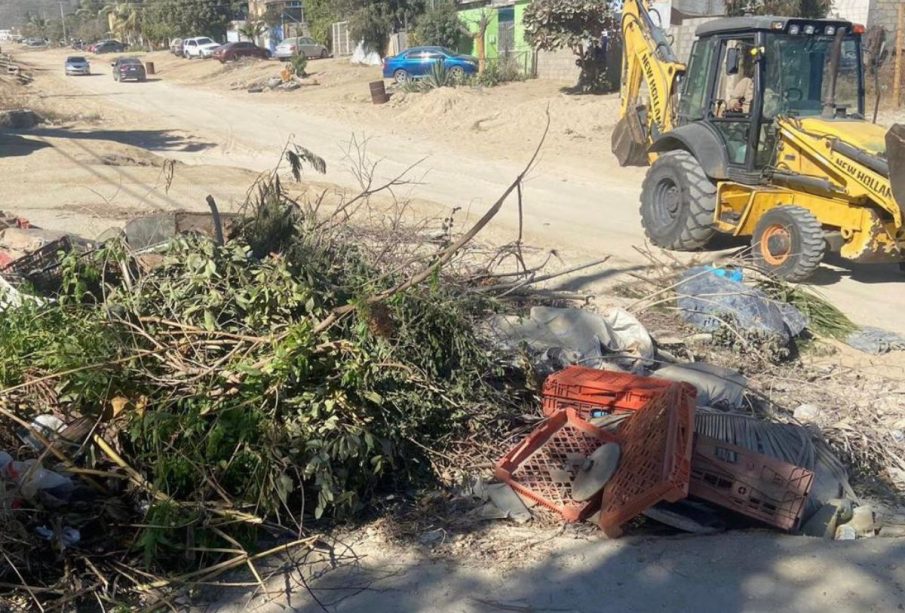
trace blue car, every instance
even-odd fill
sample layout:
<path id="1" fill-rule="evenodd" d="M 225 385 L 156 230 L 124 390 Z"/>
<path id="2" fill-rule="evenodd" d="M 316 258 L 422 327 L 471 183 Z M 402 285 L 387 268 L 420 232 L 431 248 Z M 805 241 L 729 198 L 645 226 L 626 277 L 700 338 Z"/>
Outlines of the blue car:
<path id="1" fill-rule="evenodd" d="M 460 77 L 476 73 L 478 69 L 478 60 L 473 57 L 457 53 L 447 48 L 434 46 L 410 48 L 395 56 L 385 58 L 383 65 L 383 76 L 388 79 L 392 78 L 398 83 L 403 83 L 413 78 L 418 78 L 430 74 L 435 64 L 442 61 L 448 70 L 453 76 Z"/>

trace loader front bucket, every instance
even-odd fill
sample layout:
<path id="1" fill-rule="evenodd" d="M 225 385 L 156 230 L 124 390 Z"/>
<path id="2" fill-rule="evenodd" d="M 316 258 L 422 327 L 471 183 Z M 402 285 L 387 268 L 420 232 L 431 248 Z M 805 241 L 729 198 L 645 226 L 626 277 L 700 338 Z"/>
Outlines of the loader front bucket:
<path id="1" fill-rule="evenodd" d="M 886 144 L 886 157 L 889 170 L 889 180 L 893 197 L 898 205 L 904 220 L 905 218 L 905 124 L 894 124 L 887 133 L 885 138 Z"/>
<path id="2" fill-rule="evenodd" d="M 613 130 L 611 142 L 611 149 L 621 166 L 643 166 L 648 164 L 647 145 L 645 141 L 643 129 L 637 114 L 631 113 L 618 120 Z"/>

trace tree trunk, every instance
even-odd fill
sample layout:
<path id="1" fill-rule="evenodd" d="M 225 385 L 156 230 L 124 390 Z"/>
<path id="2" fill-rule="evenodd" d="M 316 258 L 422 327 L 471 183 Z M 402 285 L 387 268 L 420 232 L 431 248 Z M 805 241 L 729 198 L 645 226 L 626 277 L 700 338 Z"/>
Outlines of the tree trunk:
<path id="1" fill-rule="evenodd" d="M 482 30 L 476 35 L 475 40 L 479 63 L 479 73 L 484 73 L 486 61 L 485 54 L 485 32 Z"/>

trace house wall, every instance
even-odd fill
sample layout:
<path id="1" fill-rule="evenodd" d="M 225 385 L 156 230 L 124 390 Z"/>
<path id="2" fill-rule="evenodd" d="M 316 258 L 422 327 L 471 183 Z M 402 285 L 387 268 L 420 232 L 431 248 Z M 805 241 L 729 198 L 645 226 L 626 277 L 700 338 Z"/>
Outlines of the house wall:
<path id="1" fill-rule="evenodd" d="M 499 37 L 499 13 L 501 8 L 512 8 L 514 12 L 514 47 L 513 52 L 520 55 L 529 55 L 533 53 L 531 46 L 526 42 L 523 21 L 525 11 L 529 0 L 517 0 L 507 6 L 501 6 L 498 2 L 491 6 L 489 2 L 485 3 L 478 3 L 459 10 L 459 17 L 469 32 L 476 33 L 482 12 L 486 12 L 490 18 L 485 34 L 485 56 L 489 59 L 494 59 L 499 57 L 498 41 Z M 473 55 L 477 55 L 477 46 L 473 37 L 470 42 L 466 42 L 459 51 Z"/>
<path id="2" fill-rule="evenodd" d="M 702 17 L 696 18 L 684 19 L 680 25 L 673 25 L 667 30 L 672 39 L 672 48 L 678 60 L 687 64 L 692 45 L 695 39 L 695 32 L 698 26 L 714 19 L 718 19 L 722 17 Z"/>
<path id="3" fill-rule="evenodd" d="M 554 51 L 539 51 L 537 55 L 536 66 L 536 74 L 538 78 L 542 79 L 567 82 L 573 85 L 578 82 L 580 70 L 576 63 L 576 57 L 570 49 L 562 49 Z"/>
<path id="4" fill-rule="evenodd" d="M 895 46 L 895 34 L 897 27 L 897 8 L 899 3 L 891 0 L 873 0 L 869 2 L 868 15 L 866 22 L 867 26 L 879 25 L 883 26 L 887 33 L 886 38 L 887 46 L 891 51 Z"/>

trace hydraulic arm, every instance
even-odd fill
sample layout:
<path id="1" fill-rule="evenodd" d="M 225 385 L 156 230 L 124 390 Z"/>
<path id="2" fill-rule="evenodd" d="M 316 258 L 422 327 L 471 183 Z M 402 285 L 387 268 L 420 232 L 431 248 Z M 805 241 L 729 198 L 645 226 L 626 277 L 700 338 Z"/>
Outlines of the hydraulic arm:
<path id="1" fill-rule="evenodd" d="M 621 25 L 624 45 L 620 119 L 613 133 L 612 149 L 621 165 L 634 164 L 647 164 L 650 160 L 647 151 L 648 147 L 660 134 L 671 130 L 675 125 L 675 112 L 674 103 L 678 78 L 685 72 L 685 65 L 678 61 L 662 29 L 655 24 L 644 0 L 625 0 Z M 648 97 L 646 104 L 641 101 L 642 85 L 646 85 Z"/>

